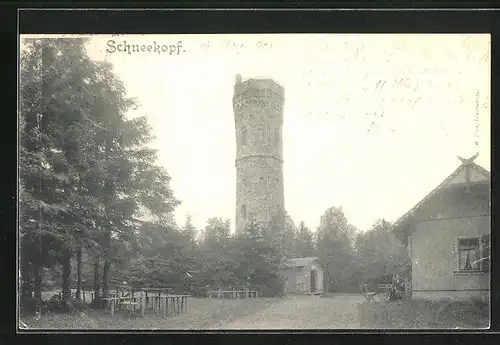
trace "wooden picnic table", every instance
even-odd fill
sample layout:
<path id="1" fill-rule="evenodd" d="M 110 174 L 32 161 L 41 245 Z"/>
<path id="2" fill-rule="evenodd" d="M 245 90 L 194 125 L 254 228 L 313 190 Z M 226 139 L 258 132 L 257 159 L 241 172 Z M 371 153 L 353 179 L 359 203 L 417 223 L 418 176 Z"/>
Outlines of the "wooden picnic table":
<path id="1" fill-rule="evenodd" d="M 112 317 L 114 314 L 116 309 L 120 309 L 122 307 L 130 307 L 130 315 L 135 312 L 137 306 L 140 311 L 143 317 L 147 310 L 151 310 L 160 315 L 164 318 L 168 315 L 177 315 L 183 312 L 188 312 L 188 299 L 191 295 L 180 295 L 166 294 L 157 295 L 157 294 L 146 296 L 146 294 L 142 294 L 139 296 L 137 295 L 133 297 L 116 297 L 102 298 L 108 302 L 108 307 L 110 308 Z"/>
<path id="2" fill-rule="evenodd" d="M 107 307 L 111 308 L 110 309 L 111 315 L 114 316 L 115 310 L 119 301 L 119 298 L 117 297 L 108 297 L 106 298 L 101 298 L 106 301 L 107 301 Z"/>
<path id="3" fill-rule="evenodd" d="M 145 307 L 147 310 L 149 305 L 150 299 L 148 295 L 149 294 L 153 294 L 153 296 L 161 296 L 162 294 L 167 295 L 173 289 L 164 287 L 159 287 L 161 288 L 141 288 L 137 290 L 141 292 L 141 293 L 145 295 L 145 303 L 146 303 Z"/>
<path id="4" fill-rule="evenodd" d="M 116 310 L 126 307 L 130 307 L 130 315 L 135 312 L 136 308 L 140 310 L 142 317 L 146 311 L 151 310 L 165 318 L 168 314 L 175 315 L 188 311 L 188 299 L 191 295 L 175 294 L 167 293 L 172 289 L 168 288 L 133 288 L 129 286 L 120 286 L 114 291 L 109 293 L 109 297 L 101 297 L 101 299 L 106 301 L 106 308 L 110 310 L 112 316 L 114 316 Z M 95 293 L 92 293 L 92 299 L 94 299 Z"/>
<path id="5" fill-rule="evenodd" d="M 208 297 L 211 298 L 226 298 L 226 296 L 230 298 L 230 299 L 245 298 L 258 298 L 258 292 L 254 290 L 248 290 L 244 289 L 246 290 L 214 290 L 208 291 Z"/>
<path id="6" fill-rule="evenodd" d="M 161 293 L 167 293 L 171 291 L 172 289 L 170 288 L 165 287 L 161 288 L 140 288 L 136 290 L 144 292 Z"/>
<path id="7" fill-rule="evenodd" d="M 188 308 L 188 299 L 190 295 L 163 294 L 157 295 L 156 294 L 151 296 L 143 296 L 142 299 L 141 308 L 146 309 L 149 305 L 155 313 L 160 314 L 164 319 L 169 313 L 171 309 L 171 315 L 176 315 L 182 312 L 187 312 Z M 172 307 L 170 310 L 168 307 Z"/>

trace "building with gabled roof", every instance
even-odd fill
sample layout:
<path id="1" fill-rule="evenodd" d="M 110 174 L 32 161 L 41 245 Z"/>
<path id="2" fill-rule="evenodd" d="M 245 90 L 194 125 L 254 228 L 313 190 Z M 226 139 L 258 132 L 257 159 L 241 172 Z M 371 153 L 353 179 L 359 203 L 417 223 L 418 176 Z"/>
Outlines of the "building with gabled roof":
<path id="1" fill-rule="evenodd" d="M 468 159 L 459 158 L 462 163 L 459 167 L 415 206 L 394 223 L 395 234 L 407 246 L 411 261 L 411 292 L 413 298 L 439 299 L 444 298 L 467 298 L 475 296 L 486 297 L 490 295 L 490 244 L 491 224 L 490 201 L 490 172 L 474 163 L 477 154 Z"/>
<path id="2" fill-rule="evenodd" d="M 287 293 L 310 294 L 322 294 L 324 290 L 324 271 L 322 266 L 317 257 L 306 257 L 304 258 L 293 258 L 285 260 L 280 269 L 280 273 L 285 282 L 284 287 L 284 292 Z"/>

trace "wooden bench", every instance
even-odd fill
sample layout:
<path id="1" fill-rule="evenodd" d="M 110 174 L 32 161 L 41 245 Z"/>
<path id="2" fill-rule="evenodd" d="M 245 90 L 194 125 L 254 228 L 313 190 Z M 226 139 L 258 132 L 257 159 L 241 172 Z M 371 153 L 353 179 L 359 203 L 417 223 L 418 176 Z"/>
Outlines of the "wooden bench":
<path id="1" fill-rule="evenodd" d="M 370 302 L 377 293 L 376 291 L 369 291 L 367 285 L 368 284 L 361 284 L 360 287 L 361 294 L 365 297 L 365 301 L 364 299 L 363 303 Z"/>
<path id="2" fill-rule="evenodd" d="M 360 287 L 361 294 L 365 297 L 364 303 L 371 302 L 369 301 L 383 302 L 389 299 L 392 293 L 393 289 L 393 284 L 378 284 L 377 286 L 377 290 L 375 291 L 369 291 L 367 285 L 368 284 L 361 284 Z"/>
<path id="3" fill-rule="evenodd" d="M 129 299 L 120 298 L 118 304 L 119 306 L 124 307 L 129 310 L 129 317 L 133 314 L 135 314 L 136 307 L 141 307 L 141 304 L 134 299 L 131 298 Z M 141 308 L 142 314 L 144 314 L 144 310 Z"/>
<path id="4" fill-rule="evenodd" d="M 378 291 L 383 292 L 387 292 L 392 291 L 393 287 L 394 288 L 393 284 L 377 284 L 377 287 Z"/>

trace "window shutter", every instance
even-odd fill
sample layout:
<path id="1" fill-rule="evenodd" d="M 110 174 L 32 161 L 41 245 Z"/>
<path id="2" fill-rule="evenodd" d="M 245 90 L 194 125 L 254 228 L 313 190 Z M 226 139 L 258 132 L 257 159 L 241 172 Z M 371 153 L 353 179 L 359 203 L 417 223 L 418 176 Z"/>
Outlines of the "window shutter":
<path id="1" fill-rule="evenodd" d="M 460 269 L 460 262 L 459 255 L 460 257 L 459 248 L 459 238 L 455 238 L 454 240 L 453 247 L 453 253 L 456 263 L 456 271 L 459 271 Z"/>
<path id="2" fill-rule="evenodd" d="M 481 238 L 481 268 L 482 272 L 490 272 L 490 236 L 489 234 L 487 235 L 482 235 Z"/>

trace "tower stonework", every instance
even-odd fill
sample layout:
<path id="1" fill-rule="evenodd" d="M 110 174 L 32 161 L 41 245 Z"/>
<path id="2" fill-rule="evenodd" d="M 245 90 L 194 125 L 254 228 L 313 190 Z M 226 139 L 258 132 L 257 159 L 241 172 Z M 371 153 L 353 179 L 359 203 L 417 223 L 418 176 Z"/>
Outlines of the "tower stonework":
<path id="1" fill-rule="evenodd" d="M 234 88 L 233 104 L 236 134 L 236 157 L 235 164 L 237 173 L 236 188 L 236 232 L 243 232 L 246 224 L 250 217 L 273 224 L 278 229 L 284 228 L 285 207 L 284 202 L 282 139 L 284 96 L 284 88 L 271 79 L 251 79 L 243 81 L 238 74 Z"/>

